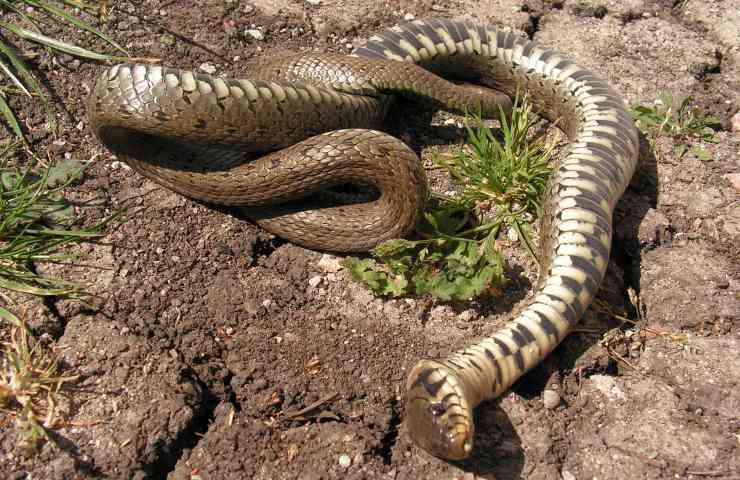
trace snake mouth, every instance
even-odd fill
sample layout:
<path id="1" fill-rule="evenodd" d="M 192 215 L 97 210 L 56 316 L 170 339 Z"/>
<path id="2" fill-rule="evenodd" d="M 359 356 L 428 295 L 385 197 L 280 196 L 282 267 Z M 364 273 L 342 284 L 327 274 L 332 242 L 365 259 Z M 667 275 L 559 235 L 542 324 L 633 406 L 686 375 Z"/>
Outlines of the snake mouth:
<path id="1" fill-rule="evenodd" d="M 426 360 L 419 363 L 410 374 L 407 385 L 406 404 L 406 420 L 409 433 L 416 444 L 433 455 L 447 460 L 460 460 L 469 456 L 473 447 L 474 425 L 472 421 L 471 410 L 465 396 L 461 382 L 449 368 L 438 362 Z"/>

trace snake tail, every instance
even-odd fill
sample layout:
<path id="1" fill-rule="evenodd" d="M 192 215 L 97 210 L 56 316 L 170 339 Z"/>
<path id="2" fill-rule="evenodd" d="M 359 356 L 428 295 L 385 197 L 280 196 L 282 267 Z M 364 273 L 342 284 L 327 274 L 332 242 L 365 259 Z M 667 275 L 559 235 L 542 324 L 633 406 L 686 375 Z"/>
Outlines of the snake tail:
<path id="1" fill-rule="evenodd" d="M 472 454 L 474 433 L 473 410 L 481 401 L 499 396 L 515 381 L 549 354 L 569 333 L 593 300 L 605 275 L 611 246 L 613 208 L 626 188 L 636 168 L 638 145 L 636 128 L 619 95 L 604 81 L 553 50 L 545 49 L 513 33 L 468 21 L 418 20 L 399 25 L 372 37 L 352 54 L 363 57 L 382 58 L 414 63 L 435 72 L 452 72 L 509 94 L 524 93 L 536 111 L 557 124 L 571 140 L 567 152 L 557 165 L 544 201 L 540 227 L 540 278 L 532 299 L 516 318 L 495 334 L 439 360 L 422 360 L 412 370 L 408 378 L 405 405 L 407 428 L 415 443 L 433 455 L 448 459 L 462 459 Z"/>

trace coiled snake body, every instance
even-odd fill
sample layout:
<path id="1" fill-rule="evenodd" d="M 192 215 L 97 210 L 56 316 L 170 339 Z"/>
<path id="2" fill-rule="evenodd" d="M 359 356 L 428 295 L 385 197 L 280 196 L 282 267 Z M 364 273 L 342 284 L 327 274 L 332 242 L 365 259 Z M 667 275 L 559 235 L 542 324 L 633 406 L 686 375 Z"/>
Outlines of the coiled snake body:
<path id="1" fill-rule="evenodd" d="M 89 103 L 90 124 L 101 141 L 140 173 L 179 193 L 212 202 L 249 207 L 247 213 L 272 232 L 309 247 L 342 251 L 365 250 L 389 238 L 403 236 L 412 228 L 427 193 L 424 173 L 415 154 L 394 138 L 369 128 L 380 127 L 393 94 L 430 100 L 445 108 L 459 110 L 480 108 L 484 114 L 495 114 L 500 104 L 508 108 L 507 99 L 492 90 L 457 87 L 434 74 L 476 83 L 510 96 L 524 90 L 537 111 L 560 127 L 570 139 L 569 149 L 557 167 L 545 199 L 540 231 L 540 281 L 531 303 L 501 331 L 443 359 L 419 361 L 408 377 L 405 414 L 409 432 L 416 443 L 434 455 L 454 460 L 469 456 L 473 445 L 473 410 L 481 401 L 496 397 L 555 348 L 572 329 L 595 296 L 606 270 L 611 245 L 613 209 L 635 170 L 638 151 L 637 131 L 618 94 L 600 79 L 554 51 L 544 49 L 512 33 L 476 23 L 432 19 L 408 22 L 373 36 L 350 57 L 308 54 L 253 63 L 249 80 L 228 80 L 155 66 L 119 65 L 100 75 Z M 349 183 L 374 184 L 380 192 L 378 200 L 357 206 L 312 207 L 305 211 L 285 201 L 317 192 L 326 186 Z"/>

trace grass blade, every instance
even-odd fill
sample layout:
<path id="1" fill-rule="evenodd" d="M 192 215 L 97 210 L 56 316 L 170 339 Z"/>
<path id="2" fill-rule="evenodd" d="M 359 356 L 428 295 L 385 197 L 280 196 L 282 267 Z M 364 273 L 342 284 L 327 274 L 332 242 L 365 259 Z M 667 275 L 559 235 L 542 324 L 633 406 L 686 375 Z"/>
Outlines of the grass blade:
<path id="1" fill-rule="evenodd" d="M 0 68 L 7 77 L 21 90 L 23 94 L 30 97 L 32 96 L 23 83 L 19 80 L 5 63 L 0 60 Z"/>
<path id="2" fill-rule="evenodd" d="M 20 327 L 21 323 L 20 321 L 14 314 L 2 307 L 0 307 L 0 320 L 4 320 L 12 325 Z"/>
<path id="3" fill-rule="evenodd" d="M 26 3 L 44 10 L 52 15 L 62 18 L 80 29 L 91 33 L 97 36 L 121 52 L 128 56 L 128 52 L 111 38 L 98 29 L 61 9 L 48 3 L 36 0 L 26 0 Z"/>
<path id="4" fill-rule="evenodd" d="M 25 233 L 36 235 L 52 236 L 76 238 L 98 238 L 104 235 L 101 232 L 97 231 L 72 230 L 46 229 L 38 230 L 30 229 L 25 231 Z"/>
<path id="5" fill-rule="evenodd" d="M 58 285 L 69 285 L 66 287 L 59 287 L 55 288 L 51 287 L 40 287 L 32 285 L 30 282 L 21 282 L 12 280 L 8 278 L 0 278 L 0 287 L 8 290 L 40 296 L 66 296 L 82 290 L 82 287 L 66 282 L 58 281 Z"/>
<path id="6" fill-rule="evenodd" d="M 0 93 L 0 112 L 14 133 L 25 142 L 26 142 L 25 136 L 24 136 L 19 123 L 15 115 L 6 101 L 4 94 Z"/>
<path id="7" fill-rule="evenodd" d="M 37 27 L 36 21 L 28 15 L 22 10 L 18 8 L 12 3 L 7 0 L 0 0 L 0 7 L 1 7 L 16 14 L 24 20 Z"/>
<path id="8" fill-rule="evenodd" d="M 92 60 L 103 61 L 109 61 L 118 57 L 108 55 L 95 52 L 78 46 L 54 39 L 43 34 L 35 32 L 1 21 L 0 22 L 0 27 L 10 31 L 22 38 L 54 49 L 72 55 Z"/>
<path id="9" fill-rule="evenodd" d="M 13 50 L 10 46 L 0 40 L 0 53 L 6 56 L 15 70 L 34 94 L 38 95 L 42 102 L 45 110 L 47 113 L 47 118 L 50 128 L 54 129 L 56 124 L 51 106 L 48 100 L 44 94 L 40 84 L 32 73 L 27 65 Z M 0 22 L 0 27 L 3 27 L 4 22 Z"/>
<path id="10" fill-rule="evenodd" d="M 25 62 L 16 54 L 10 46 L 1 41 L 0 42 L 0 52 L 8 58 L 13 66 L 20 76 L 32 90 L 40 95 L 44 95 L 40 85 Z M 0 27 L 7 24 L 0 21 Z"/>
<path id="11" fill-rule="evenodd" d="M 77 57 L 93 60 L 106 62 L 113 61 L 119 61 L 154 63 L 160 60 L 156 58 L 120 56 L 115 56 L 96 52 L 71 44 L 51 38 L 41 33 L 35 32 L 1 21 L 0 22 L 0 28 L 4 28 L 24 39 Z"/>

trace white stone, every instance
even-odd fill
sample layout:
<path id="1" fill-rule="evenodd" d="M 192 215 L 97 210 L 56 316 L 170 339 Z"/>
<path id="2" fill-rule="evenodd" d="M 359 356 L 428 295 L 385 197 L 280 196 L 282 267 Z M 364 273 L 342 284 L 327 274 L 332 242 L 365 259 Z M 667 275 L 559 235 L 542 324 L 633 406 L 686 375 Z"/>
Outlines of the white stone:
<path id="1" fill-rule="evenodd" d="M 264 35 L 260 30 L 256 29 L 248 29 L 245 31 L 245 35 L 249 36 L 255 40 L 260 41 L 264 40 Z"/>
<path id="2" fill-rule="evenodd" d="M 203 71 L 205 73 L 213 75 L 216 71 L 216 67 L 212 64 L 208 63 L 204 63 L 199 66 L 199 70 Z"/>
<path id="3" fill-rule="evenodd" d="M 328 273 L 336 273 L 343 269 L 339 259 L 338 258 L 328 254 L 324 254 L 317 263 L 317 266 L 322 270 Z"/>

